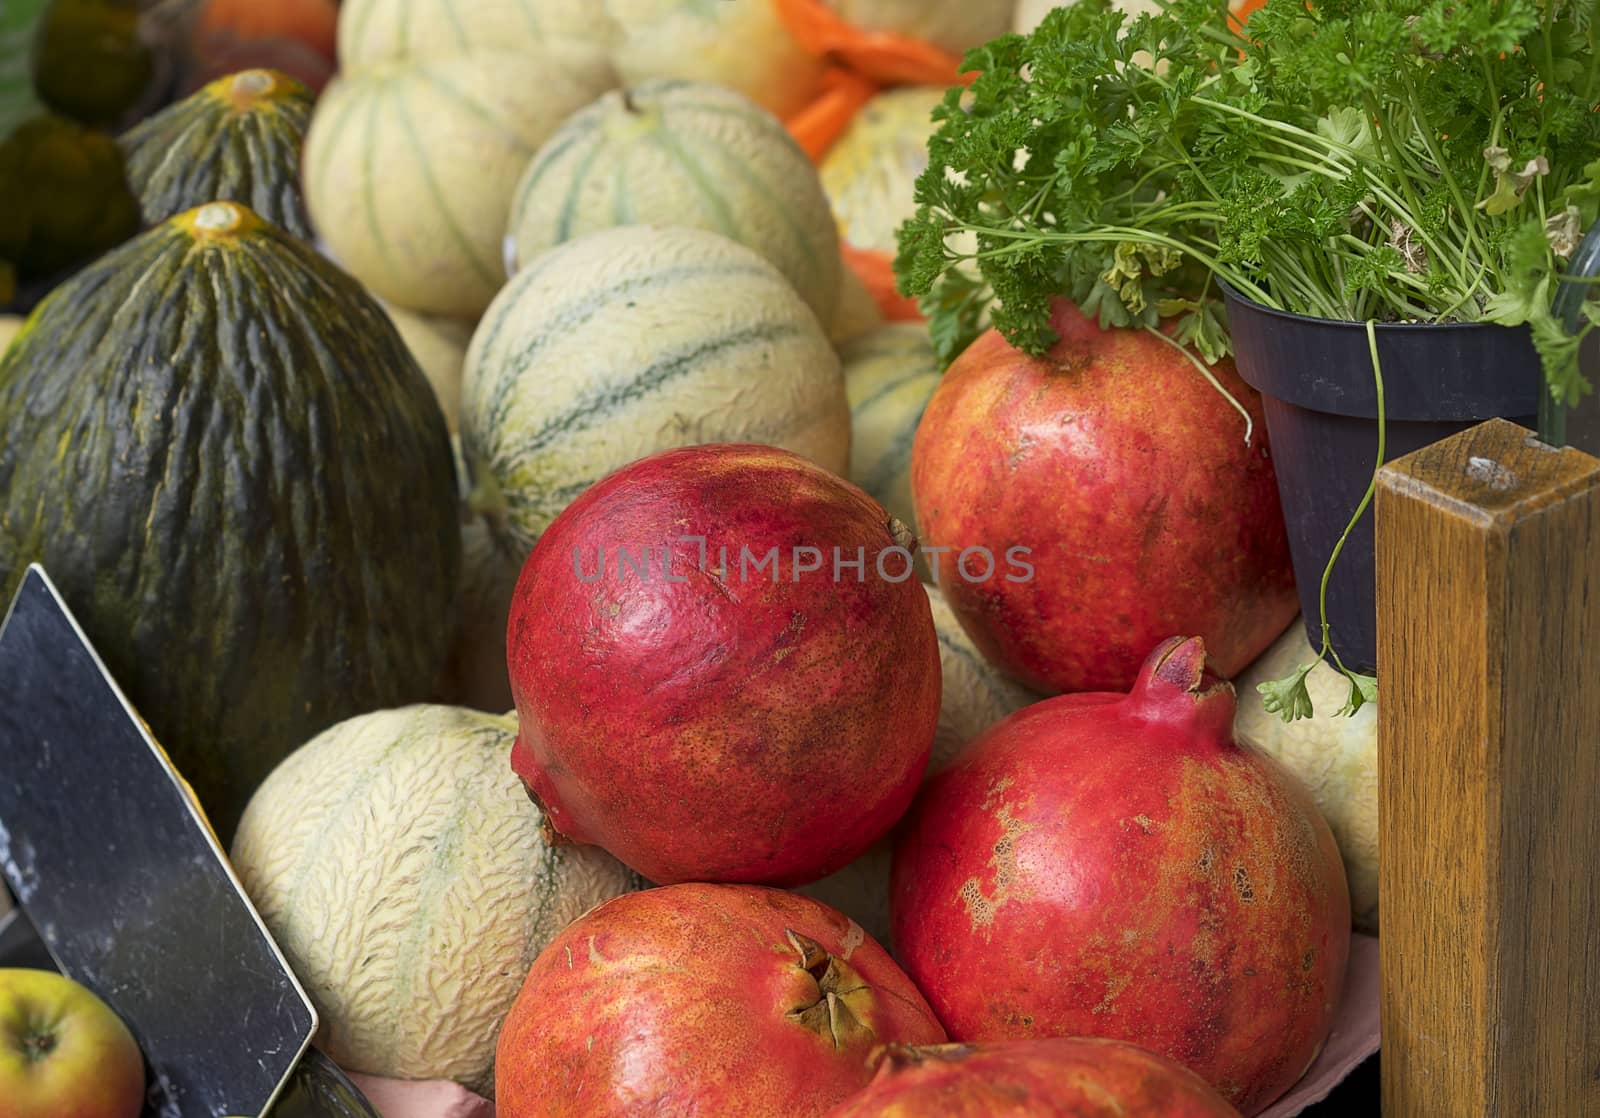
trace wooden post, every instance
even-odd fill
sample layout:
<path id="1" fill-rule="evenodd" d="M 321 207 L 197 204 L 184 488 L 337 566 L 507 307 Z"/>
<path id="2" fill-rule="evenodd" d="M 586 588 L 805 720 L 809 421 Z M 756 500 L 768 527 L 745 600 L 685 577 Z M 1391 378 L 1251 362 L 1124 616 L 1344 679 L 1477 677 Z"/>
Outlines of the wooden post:
<path id="1" fill-rule="evenodd" d="M 1573 449 L 1553 450 L 1513 423 L 1496 420 L 1395 461 L 1380 474 L 1376 506 L 1378 608 L 1383 1112 L 1386 1118 L 1590 1118 L 1600 1114 L 1600 461 Z"/>

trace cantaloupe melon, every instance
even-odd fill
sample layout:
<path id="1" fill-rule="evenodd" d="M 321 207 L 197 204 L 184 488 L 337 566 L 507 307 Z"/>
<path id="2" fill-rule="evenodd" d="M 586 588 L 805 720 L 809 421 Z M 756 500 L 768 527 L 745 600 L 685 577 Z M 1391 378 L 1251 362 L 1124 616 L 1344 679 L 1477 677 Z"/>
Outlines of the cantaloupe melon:
<path id="1" fill-rule="evenodd" d="M 840 349 L 852 411 L 852 440 L 849 479 L 876 499 L 891 514 L 915 529 L 915 508 L 911 496 L 910 466 L 913 440 L 922 415 L 940 381 L 941 370 L 926 324 L 898 322 L 865 335 Z"/>
<path id="2" fill-rule="evenodd" d="M 1314 717 L 1287 723 L 1265 710 L 1257 684 L 1282 678 L 1315 658 L 1302 624 L 1298 621 L 1235 681 L 1237 704 L 1234 729 L 1236 739 L 1273 756 L 1295 773 L 1310 789 L 1340 847 L 1350 888 L 1352 916 L 1358 930 L 1378 932 L 1378 800 L 1377 707 L 1369 703 L 1352 717 L 1335 714 L 1346 702 L 1350 687 L 1343 676 L 1327 664 L 1318 664 L 1305 681 L 1317 712 Z"/>
<path id="3" fill-rule="evenodd" d="M 421 315 L 392 306 L 384 306 L 390 318 L 435 391 L 452 435 L 458 431 L 462 370 L 475 323 L 467 320 Z M 495 709 L 506 710 L 510 706 L 502 706 Z"/>
<path id="4" fill-rule="evenodd" d="M 830 331 L 830 338 L 836 347 L 842 347 L 885 325 L 885 319 L 874 298 L 854 269 L 844 265 L 841 270 L 840 293 Z"/>
<path id="5" fill-rule="evenodd" d="M 734 90 L 706 83 L 665 80 L 610 93 L 575 115 L 550 138 L 519 182 L 510 225 L 519 261 L 530 261 L 556 245 L 586 233 L 623 224 L 683 225 L 711 230 L 752 248 L 782 272 L 823 322 L 831 322 L 839 294 L 841 263 L 834 218 L 813 164 L 772 114 Z"/>
<path id="6" fill-rule="evenodd" d="M 939 590 L 926 585 L 938 637 L 942 674 L 941 709 L 927 775 L 933 776 L 949 765 L 967 744 L 1008 715 L 1039 700 L 1038 696 L 1008 679 L 985 660 L 963 630 Z M 797 890 L 840 909 L 886 947 L 891 945 L 889 914 L 889 883 L 892 846 L 886 841 L 878 844 L 843 870 Z"/>
<path id="7" fill-rule="evenodd" d="M 598 848 L 547 844 L 541 814 L 528 800 L 507 761 L 516 730 L 515 719 L 440 706 L 415 706 L 360 716 L 332 727 L 286 758 L 252 797 L 232 846 L 232 861 L 250 897 L 320 1011 L 322 1050 L 347 1070 L 400 1079 L 449 1079 L 487 1096 L 492 1091 L 495 1044 L 500 1026 L 536 954 L 564 927 L 588 908 L 639 886 L 636 876 Z"/>
<path id="8" fill-rule="evenodd" d="M 624 226 L 587 235 L 555 248 L 518 273 L 485 315 L 469 349 L 463 387 L 462 435 L 465 453 L 479 489 L 497 494 L 495 530 L 525 554 L 554 517 L 604 474 L 658 450 L 706 443 L 755 441 L 800 453 L 841 476 L 848 467 L 850 417 L 839 360 L 817 318 L 778 271 L 753 251 L 713 232 L 680 227 Z"/>
<path id="9" fill-rule="evenodd" d="M 306 199 L 314 227 L 338 261 L 384 301 L 409 311 L 466 318 L 480 315 L 504 282 L 503 241 L 515 185 L 530 158 L 566 117 L 598 96 L 606 87 L 605 75 L 542 62 L 538 54 L 482 51 L 438 60 L 381 64 L 332 82 L 318 103 L 305 146 Z"/>
<path id="10" fill-rule="evenodd" d="M 832 204 L 842 237 L 855 247 L 895 254 L 898 250 L 896 234 L 901 225 L 916 215 L 914 188 L 916 179 L 929 166 L 928 141 L 936 129 L 930 115 L 946 94 L 943 89 L 919 86 L 888 90 L 877 95 L 861 110 L 823 160 L 819 168 L 824 189 Z"/>
<path id="11" fill-rule="evenodd" d="M 611 57 L 624 84 L 631 85 L 655 78 L 676 78 L 711 82 L 735 88 L 784 120 L 813 100 L 819 88 L 825 63 L 800 47 L 781 22 L 770 0 L 602 0 L 603 6 L 623 34 Z"/>
<path id="12" fill-rule="evenodd" d="M 490 50 L 569 51 L 602 59 L 620 39 L 620 30 L 596 0 L 474 0 L 470 5 L 457 0 L 343 0 L 338 23 L 338 51 L 342 71 L 348 75 L 379 63 L 405 59 L 438 58 Z"/>
<path id="13" fill-rule="evenodd" d="M 20 331 L 25 321 L 24 317 L 0 315 L 0 354 L 4 353 L 12 340 Z"/>
<path id="14" fill-rule="evenodd" d="M 890 32 L 926 41 L 959 58 L 970 49 L 1010 31 L 1016 0 L 828 0 L 829 6 L 861 30 Z"/>

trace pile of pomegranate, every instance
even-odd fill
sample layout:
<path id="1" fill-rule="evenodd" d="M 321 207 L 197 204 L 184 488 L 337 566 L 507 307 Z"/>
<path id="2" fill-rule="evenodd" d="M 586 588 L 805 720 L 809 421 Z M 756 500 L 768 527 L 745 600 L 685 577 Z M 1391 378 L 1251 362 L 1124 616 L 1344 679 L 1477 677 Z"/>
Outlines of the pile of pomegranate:
<path id="1" fill-rule="evenodd" d="M 987 337 L 951 367 L 917 431 L 912 479 L 923 539 L 857 488 L 798 455 L 755 444 L 699 446 L 646 457 L 600 481 L 560 515 L 527 558 L 511 607 L 506 650 L 520 733 L 509 760 L 555 840 L 603 847 L 651 884 L 582 915 L 534 961 L 497 1042 L 496 1107 L 500 1118 L 622 1118 L 627 1115 L 871 1118 L 875 1116 L 1213 1118 L 1257 1115 L 1297 1083 L 1325 1043 L 1344 980 L 1352 916 L 1338 847 L 1307 790 L 1279 764 L 1232 739 L 1235 693 L 1229 680 L 1290 623 L 1296 600 L 1257 399 L 1226 367 L 1218 378 L 1259 419 L 1247 443 L 1239 414 L 1173 347 L 1134 331 L 1103 331 L 1063 304 L 1056 352 L 1038 361 Z M 921 554 L 990 669 L 1048 696 L 991 726 L 934 776 L 927 767 L 941 708 L 941 637 L 912 563 Z M 793 891 L 887 848 L 893 956 L 845 913 Z"/>

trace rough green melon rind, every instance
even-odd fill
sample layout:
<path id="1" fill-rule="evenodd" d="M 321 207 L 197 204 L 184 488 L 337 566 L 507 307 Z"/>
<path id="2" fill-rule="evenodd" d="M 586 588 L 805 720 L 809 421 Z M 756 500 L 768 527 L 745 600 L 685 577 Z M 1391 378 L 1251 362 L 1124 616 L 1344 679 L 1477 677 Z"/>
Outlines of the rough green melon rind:
<path id="1" fill-rule="evenodd" d="M 549 844 L 542 820 L 506 761 L 517 730 L 515 718 L 434 705 L 418 705 L 359 716 L 332 727 L 287 757 L 252 799 L 232 848 L 232 860 L 248 893 L 317 1006 L 323 1022 L 318 1044 L 340 1065 L 357 1072 L 400 1079 L 448 1079 L 486 1095 L 492 1094 L 495 1045 L 500 1026 L 536 956 L 554 936 L 589 908 L 644 884 L 600 848 Z"/>
<path id="2" fill-rule="evenodd" d="M 192 784 L 225 842 L 250 794 L 279 760 L 314 733 L 353 714 L 428 697 L 447 649 L 460 550 L 454 470 L 446 424 L 431 389 L 377 302 L 306 244 L 238 207 L 218 203 L 201 214 L 243 214 L 253 227 L 244 233 L 198 239 L 176 218 L 101 258 L 50 295 L 0 362 L 0 598 L 10 600 L 29 562 L 42 561 L 116 678 Z"/>
<path id="3" fill-rule="evenodd" d="M 556 245 L 596 230 L 627 224 L 679 225 L 707 229 L 746 245 L 777 266 L 825 324 L 831 323 L 838 302 L 842 269 L 837 228 L 814 166 L 776 117 L 736 91 L 708 83 L 663 80 L 608 94 L 572 116 L 547 142 L 519 181 L 510 224 L 518 259 L 529 262 Z"/>
<path id="4" fill-rule="evenodd" d="M 234 201 L 307 241 L 314 236 L 300 191 L 300 157 L 315 98 L 308 88 L 286 75 L 257 69 L 219 79 L 130 129 L 118 141 L 125 157 L 129 184 L 138 198 L 146 226 L 153 226 L 179 213 L 213 201 Z M 233 83 L 271 81 L 271 87 L 245 108 L 237 106 L 228 94 Z"/>
<path id="5" fill-rule="evenodd" d="M 684 227 L 627 226 L 599 231 L 561 245 L 518 273 L 484 314 L 467 355 L 461 413 L 463 451 L 486 498 L 497 547 L 520 563 L 552 520 L 596 480 L 657 450 L 711 443 L 751 442 L 791 449 L 842 477 L 849 457 L 849 409 L 838 358 L 816 317 L 777 270 L 750 249 L 711 232 Z"/>

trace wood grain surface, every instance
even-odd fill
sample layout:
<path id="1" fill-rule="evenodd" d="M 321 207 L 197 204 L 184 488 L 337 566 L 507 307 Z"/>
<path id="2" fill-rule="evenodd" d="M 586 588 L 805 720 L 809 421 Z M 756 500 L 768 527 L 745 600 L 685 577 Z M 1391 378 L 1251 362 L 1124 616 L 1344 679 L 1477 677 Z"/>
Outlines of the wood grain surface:
<path id="1" fill-rule="evenodd" d="M 1573 449 L 1553 450 L 1513 423 L 1497 419 L 1389 464 L 1380 475 L 1376 507 L 1378 606 L 1383 1092 L 1385 1118 L 1574 1118 L 1600 1114 L 1600 804 L 1600 461 Z"/>

